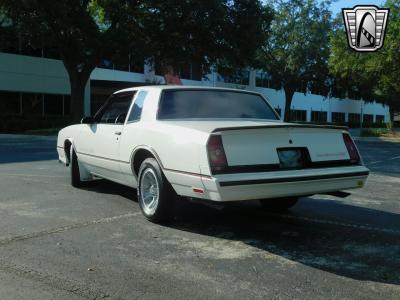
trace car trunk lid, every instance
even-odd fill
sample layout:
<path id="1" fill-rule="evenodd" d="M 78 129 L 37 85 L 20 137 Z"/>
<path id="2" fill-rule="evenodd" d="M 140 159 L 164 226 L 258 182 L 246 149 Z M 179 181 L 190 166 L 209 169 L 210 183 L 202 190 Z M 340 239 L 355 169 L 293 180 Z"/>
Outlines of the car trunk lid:
<path id="1" fill-rule="evenodd" d="M 283 123 L 277 123 L 264 126 L 242 126 L 215 128 L 212 134 L 220 134 L 225 152 L 228 167 L 232 171 L 236 170 L 251 171 L 259 171 L 271 169 L 284 169 L 290 167 L 296 168 L 315 167 L 319 167 L 331 164 L 336 166 L 342 164 L 347 164 L 350 158 L 345 144 L 343 140 L 343 133 L 346 128 L 344 127 L 291 124 Z M 296 150 L 301 157 L 302 161 L 301 165 L 296 165 L 284 164 L 282 160 L 282 156 L 296 154 Z"/>

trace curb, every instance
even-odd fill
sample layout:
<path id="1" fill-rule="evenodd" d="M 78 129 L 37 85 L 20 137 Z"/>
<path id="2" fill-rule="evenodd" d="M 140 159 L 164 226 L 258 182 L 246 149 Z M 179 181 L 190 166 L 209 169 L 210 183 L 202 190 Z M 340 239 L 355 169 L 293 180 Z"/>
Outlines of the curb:
<path id="1" fill-rule="evenodd" d="M 396 143 L 400 143 L 400 138 L 395 138 L 377 137 L 354 137 L 352 138 L 356 141 L 373 142 L 387 142 Z"/>

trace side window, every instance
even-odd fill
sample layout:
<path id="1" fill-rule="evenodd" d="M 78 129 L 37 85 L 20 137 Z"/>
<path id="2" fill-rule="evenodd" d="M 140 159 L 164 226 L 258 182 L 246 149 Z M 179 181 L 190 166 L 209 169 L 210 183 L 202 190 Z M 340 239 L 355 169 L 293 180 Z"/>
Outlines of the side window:
<path id="1" fill-rule="evenodd" d="M 141 117 L 142 110 L 144 102 L 145 99 L 148 93 L 147 91 L 140 91 L 137 96 L 134 103 L 128 119 L 128 123 L 129 122 L 139 121 Z"/>
<path id="2" fill-rule="evenodd" d="M 117 94 L 112 95 L 105 105 L 96 115 L 96 119 L 98 123 L 119 124 L 123 124 L 126 118 L 133 96 L 133 93 L 123 93 Z"/>

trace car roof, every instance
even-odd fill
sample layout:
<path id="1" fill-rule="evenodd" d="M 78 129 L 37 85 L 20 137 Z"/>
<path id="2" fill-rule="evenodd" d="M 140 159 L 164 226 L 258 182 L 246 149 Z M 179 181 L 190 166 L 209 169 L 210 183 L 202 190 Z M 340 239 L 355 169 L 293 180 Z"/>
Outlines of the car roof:
<path id="1" fill-rule="evenodd" d="M 141 90 L 141 89 L 145 89 L 149 90 L 150 89 L 163 90 L 174 89 L 172 90 L 180 89 L 189 90 L 187 89 L 200 90 L 220 90 L 229 91 L 240 92 L 253 93 L 258 94 L 257 92 L 248 90 L 231 88 L 218 87 L 202 86 L 177 85 L 145 85 L 141 86 L 138 86 L 117 91 L 114 94 L 125 92 Z"/>

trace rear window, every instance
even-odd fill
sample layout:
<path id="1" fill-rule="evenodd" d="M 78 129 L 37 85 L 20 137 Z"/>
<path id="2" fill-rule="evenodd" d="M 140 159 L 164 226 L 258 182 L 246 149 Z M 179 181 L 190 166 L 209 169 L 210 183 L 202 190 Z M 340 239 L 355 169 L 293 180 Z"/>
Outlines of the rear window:
<path id="1" fill-rule="evenodd" d="M 277 117 L 270 105 L 260 96 L 255 94 L 240 92 L 216 90 L 165 90 L 162 95 L 159 108 L 158 119 L 206 119 L 211 118 L 224 119 L 236 118 L 255 119 L 263 119 L 276 120 Z"/>

